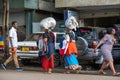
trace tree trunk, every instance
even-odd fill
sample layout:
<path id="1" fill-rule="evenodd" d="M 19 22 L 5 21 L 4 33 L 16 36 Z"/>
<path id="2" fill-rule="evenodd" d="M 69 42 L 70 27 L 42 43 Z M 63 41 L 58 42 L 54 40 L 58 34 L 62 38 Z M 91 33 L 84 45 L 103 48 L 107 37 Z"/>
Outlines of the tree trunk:
<path id="1" fill-rule="evenodd" d="M 5 55 L 9 54 L 8 53 L 8 45 L 9 47 L 8 42 L 8 28 L 9 24 L 8 26 L 9 22 L 9 0 L 3 0 L 3 10 L 4 8 L 3 17 L 3 31 L 4 35 L 3 33 L 4 37 L 4 43 L 5 49 L 4 47 L 5 51 Z"/>

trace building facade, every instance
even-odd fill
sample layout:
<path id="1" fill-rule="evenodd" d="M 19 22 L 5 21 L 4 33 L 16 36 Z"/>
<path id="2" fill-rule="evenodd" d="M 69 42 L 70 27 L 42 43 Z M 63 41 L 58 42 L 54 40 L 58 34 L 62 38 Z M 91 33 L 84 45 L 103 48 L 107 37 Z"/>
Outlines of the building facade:
<path id="1" fill-rule="evenodd" d="M 77 12 L 78 14 L 78 15 L 80 26 L 92 26 L 96 27 L 94 26 L 106 27 L 111 26 L 115 24 L 120 24 L 120 0 L 55 0 L 55 7 L 57 8 L 61 8 L 65 10 L 72 10 Z"/>
<path id="2" fill-rule="evenodd" d="M 56 9 L 55 6 L 55 0 L 9 0 L 10 11 L 9 18 L 10 16 L 9 21 L 10 24 L 13 21 L 18 21 L 19 25 L 19 33 L 21 36 L 26 35 L 25 37 L 26 37 L 31 34 L 33 29 L 32 24 L 34 22 L 40 22 L 40 20 L 44 19 L 42 18 L 51 17 L 49 16 L 56 18 L 57 21 L 60 21 L 62 18 L 63 14 L 61 9 Z M 3 11 L 3 2 L 4 1 L 0 0 L 0 24 L 2 27 Z M 11 24 L 10 25 L 11 27 Z M 24 35 L 21 35 L 22 34 Z"/>

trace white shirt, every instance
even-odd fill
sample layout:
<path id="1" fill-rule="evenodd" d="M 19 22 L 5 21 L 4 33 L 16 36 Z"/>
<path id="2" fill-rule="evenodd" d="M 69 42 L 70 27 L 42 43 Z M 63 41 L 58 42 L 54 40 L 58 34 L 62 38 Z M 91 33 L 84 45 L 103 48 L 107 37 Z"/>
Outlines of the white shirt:
<path id="1" fill-rule="evenodd" d="M 17 41 L 18 42 L 17 34 L 17 30 L 13 27 L 9 30 L 9 38 L 11 37 L 13 47 L 18 47 Z M 10 39 L 9 40 L 9 47 L 11 47 Z"/>

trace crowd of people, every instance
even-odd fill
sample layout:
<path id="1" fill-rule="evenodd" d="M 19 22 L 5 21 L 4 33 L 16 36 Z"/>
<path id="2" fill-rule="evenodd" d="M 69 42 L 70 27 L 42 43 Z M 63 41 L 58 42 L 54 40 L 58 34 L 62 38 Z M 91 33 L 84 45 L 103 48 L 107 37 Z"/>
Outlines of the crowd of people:
<path id="1" fill-rule="evenodd" d="M 63 57 L 64 61 L 64 66 L 66 70 L 65 73 L 69 74 L 71 69 L 72 70 L 76 71 L 77 74 L 82 67 L 79 63 L 77 58 L 78 54 L 77 47 L 76 48 L 75 34 L 73 30 L 73 29 L 76 30 L 76 28 L 78 25 L 78 23 L 74 16 L 70 16 L 65 22 L 66 29 L 66 33 L 63 36 L 62 42 L 62 46 L 60 48 L 60 55 Z M 40 52 L 42 55 L 41 59 L 42 61 L 42 66 L 43 70 L 47 71 L 48 73 L 52 73 L 52 69 L 54 68 L 54 63 L 55 45 L 55 36 L 53 31 L 52 30 L 56 25 L 56 20 L 54 18 L 50 17 L 43 19 L 40 23 L 40 25 L 43 29 L 44 27 L 44 32 L 42 36 L 42 38 L 43 44 L 41 45 L 42 51 Z M 110 65 L 110 69 L 111 69 L 113 75 L 120 75 L 120 73 L 116 72 L 114 67 L 113 58 L 111 53 L 112 49 L 114 43 L 116 43 L 116 39 L 114 38 L 115 30 L 116 29 L 110 28 L 107 31 L 107 32 L 97 45 L 94 50 L 94 52 L 95 54 L 97 49 L 102 43 L 101 50 L 102 54 L 104 59 L 104 61 L 99 71 L 98 72 L 102 74 L 106 74 L 106 72 L 104 72 L 104 68 L 105 69 L 107 65 Z M 12 23 L 12 27 L 9 31 L 9 51 L 11 54 L 9 58 L 3 63 L 1 65 L 4 70 L 6 70 L 6 67 L 9 62 L 13 60 L 15 60 L 14 61 L 16 68 L 17 71 L 22 71 L 23 69 L 19 67 L 19 64 L 17 58 L 17 35 L 16 31 L 18 26 L 17 21 L 13 21 Z M 39 44 L 38 47 L 39 49 Z"/>

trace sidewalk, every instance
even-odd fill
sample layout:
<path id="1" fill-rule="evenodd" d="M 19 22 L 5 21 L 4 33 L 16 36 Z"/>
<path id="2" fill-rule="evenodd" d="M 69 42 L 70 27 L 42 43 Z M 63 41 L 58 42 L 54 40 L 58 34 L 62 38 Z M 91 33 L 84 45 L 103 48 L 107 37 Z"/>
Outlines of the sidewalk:
<path id="1" fill-rule="evenodd" d="M 23 71 L 27 71 L 40 72 L 45 72 L 41 67 L 40 65 L 40 68 L 38 64 L 37 66 L 33 64 L 32 66 L 27 65 L 29 66 L 25 66 L 21 65 L 21 67 L 25 70 Z M 94 75 L 100 75 L 98 72 L 98 70 L 94 70 L 90 68 L 86 69 L 84 69 L 80 70 L 80 73 L 79 74 Z M 53 69 L 53 73 L 64 73 L 65 71 L 64 67 L 62 66 L 58 67 L 56 67 Z M 120 65 L 115 65 L 115 68 L 117 72 L 120 72 Z M 106 69 L 108 70 L 104 70 L 108 73 L 107 76 L 111 76 L 112 74 L 110 70 L 111 69 Z M 15 66 L 13 65 L 14 66 L 9 66 L 8 64 L 8 70 L 15 70 Z M 71 74 L 76 74 L 75 71 L 71 71 Z M 0 69 L 2 69 L 1 66 L 0 64 Z M 11 64 L 13 64 L 12 62 Z"/>
<path id="2" fill-rule="evenodd" d="M 69 74 L 57 73 L 53 72 L 52 74 L 48 74 L 45 72 L 37 71 L 39 72 L 33 71 L 26 71 L 18 72 L 14 70 L 8 70 L 6 71 L 0 70 L 0 80 L 16 80 L 20 79 L 21 80 L 119 80 L 120 78 L 119 76 L 114 76 L 108 75 L 110 76 L 106 75 L 108 76 L 100 75 L 94 75 L 90 73 L 88 74 L 84 73 L 86 74 L 83 73 L 79 74 L 72 74 L 74 73 Z"/>
<path id="3" fill-rule="evenodd" d="M 99 74 L 98 71 L 99 70 L 80 70 L 79 74 L 92 75 L 101 75 L 103 74 Z M 46 72 L 40 67 L 41 68 L 35 67 L 24 67 L 24 71 L 31 71 L 42 72 Z M 56 67 L 58 68 L 54 68 L 52 72 L 55 73 L 60 73 L 64 74 L 65 70 L 63 67 Z M 107 74 L 103 76 L 112 76 L 112 74 L 110 70 L 109 69 L 104 71 L 108 72 L 107 73 Z M 71 70 L 71 73 L 69 74 L 76 74 L 76 72 Z M 119 71 L 120 71 L 120 70 L 119 69 Z"/>

